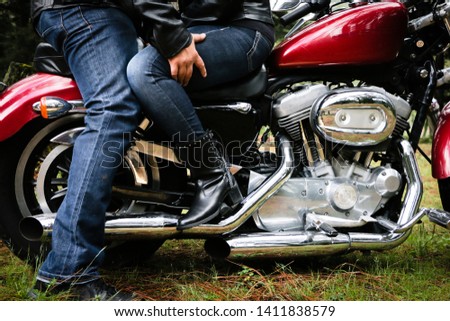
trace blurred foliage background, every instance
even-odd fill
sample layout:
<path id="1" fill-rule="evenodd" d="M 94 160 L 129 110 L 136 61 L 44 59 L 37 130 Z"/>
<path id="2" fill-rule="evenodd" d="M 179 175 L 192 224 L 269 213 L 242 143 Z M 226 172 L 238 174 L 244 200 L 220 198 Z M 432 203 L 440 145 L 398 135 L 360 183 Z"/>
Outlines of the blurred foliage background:
<path id="1" fill-rule="evenodd" d="M 30 0 L 0 0 L 0 82 L 4 77 L 11 63 L 14 66 L 26 64 L 31 66 L 35 47 L 40 40 L 38 35 L 33 30 L 30 19 Z"/>

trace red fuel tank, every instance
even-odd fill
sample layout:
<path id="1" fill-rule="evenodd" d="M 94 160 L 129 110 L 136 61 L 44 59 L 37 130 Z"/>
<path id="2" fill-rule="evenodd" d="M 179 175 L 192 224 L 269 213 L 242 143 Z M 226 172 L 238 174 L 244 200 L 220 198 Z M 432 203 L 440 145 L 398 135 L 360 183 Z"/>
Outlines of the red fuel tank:
<path id="1" fill-rule="evenodd" d="M 381 63 L 393 60 L 399 52 L 407 27 L 408 17 L 406 8 L 399 2 L 382 2 L 365 5 L 334 13 L 319 20 L 298 32 L 278 45 L 273 51 L 268 68 L 282 69 L 291 68 L 318 67 L 336 65 L 361 65 Z"/>

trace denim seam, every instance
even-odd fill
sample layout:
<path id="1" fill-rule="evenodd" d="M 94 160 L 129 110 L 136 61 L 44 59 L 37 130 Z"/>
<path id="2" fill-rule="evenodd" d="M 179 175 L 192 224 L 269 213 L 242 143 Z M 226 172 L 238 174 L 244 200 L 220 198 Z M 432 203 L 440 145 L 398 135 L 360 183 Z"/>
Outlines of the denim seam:
<path id="1" fill-rule="evenodd" d="M 261 33 L 258 31 L 256 31 L 255 36 L 252 47 L 250 49 L 247 54 L 248 68 L 248 70 L 249 72 L 253 70 L 254 69 L 252 57 L 255 52 L 259 42 L 261 38 Z"/>
<path id="2" fill-rule="evenodd" d="M 205 32 L 206 35 L 211 34 L 216 32 L 220 32 L 231 28 L 229 27 L 223 27 L 225 28 L 215 29 L 217 30 L 212 30 Z"/>

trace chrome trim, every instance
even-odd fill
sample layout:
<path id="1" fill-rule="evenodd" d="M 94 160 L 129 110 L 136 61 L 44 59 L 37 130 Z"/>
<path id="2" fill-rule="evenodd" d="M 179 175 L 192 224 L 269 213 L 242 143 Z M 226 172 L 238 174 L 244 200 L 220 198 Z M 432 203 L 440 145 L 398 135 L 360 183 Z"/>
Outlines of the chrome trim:
<path id="1" fill-rule="evenodd" d="M 384 218 L 378 218 L 377 222 L 392 233 L 403 233 L 411 229 L 423 216 L 428 213 L 423 210 L 418 212 L 423 193 L 423 184 L 414 151 L 410 143 L 403 139 L 399 144 L 399 147 L 403 156 L 403 166 L 405 174 L 407 178 L 408 185 L 406 189 L 406 194 L 403 202 L 403 206 L 398 219 L 396 223 Z M 413 216 L 416 212 L 417 214 Z"/>
<path id="2" fill-rule="evenodd" d="M 72 113 L 81 112 L 85 112 L 86 110 L 84 103 L 82 100 L 69 100 L 65 102 L 69 103 L 68 104 L 72 105 L 72 107 L 71 111 L 68 112 Z M 41 113 L 41 109 L 40 106 L 41 102 L 39 101 L 34 103 L 33 102 L 32 107 L 33 111 L 40 114 Z"/>
<path id="3" fill-rule="evenodd" d="M 38 241 L 51 235 L 52 230 L 56 216 L 56 213 L 50 213 L 48 214 L 41 214 L 33 216 L 28 216 L 23 218 L 19 223 L 19 230 L 22 235 L 26 240 L 33 241 Z"/>
<path id="4" fill-rule="evenodd" d="M 59 134 L 53 138 L 51 140 L 52 143 L 55 143 L 68 146 L 73 146 L 76 139 L 81 133 L 85 128 L 86 127 L 76 127 L 78 128 L 73 128 Z"/>
<path id="5" fill-rule="evenodd" d="M 385 91 L 376 87 L 368 87 L 366 88 L 360 88 L 340 89 L 331 91 L 315 101 L 312 107 L 310 122 L 312 127 L 323 137 L 327 140 L 332 142 L 354 146 L 369 146 L 378 144 L 389 138 L 394 130 L 396 122 L 396 111 L 393 103 Z"/>
<path id="6" fill-rule="evenodd" d="M 237 229 L 241 225 L 273 195 L 288 181 L 292 174 L 294 169 L 294 157 L 291 144 L 287 138 L 283 136 L 279 136 L 277 145 L 280 150 L 281 164 L 277 171 L 273 174 L 243 200 L 240 205 L 240 209 L 233 215 L 215 225 L 202 225 L 185 231 L 184 233 L 195 234 L 201 235 L 205 233 L 210 234 L 219 234 L 230 233 Z"/>
<path id="7" fill-rule="evenodd" d="M 271 8 L 272 12 L 275 13 L 284 13 L 292 10 L 299 6 L 301 2 L 300 0 L 270 0 Z"/>
<path id="8" fill-rule="evenodd" d="M 134 144 L 129 148 L 132 150 L 146 155 L 151 156 L 169 161 L 177 164 L 181 164 L 181 163 L 176 156 L 174 152 L 171 148 L 158 144 L 151 142 L 143 140 L 138 140 L 132 143 Z"/>
<path id="9" fill-rule="evenodd" d="M 298 231 L 300 232 L 253 233 L 255 234 L 242 234 L 225 239 L 219 238 L 206 240 L 205 249 L 207 253 L 213 257 L 234 259 L 241 258 L 279 258 L 305 256 L 330 255 L 340 253 L 344 253 L 350 250 L 351 241 L 348 235 L 344 234 L 339 234 L 333 238 L 320 233 Z"/>
<path id="10" fill-rule="evenodd" d="M 423 185 L 419 169 L 415 155 L 414 150 L 411 145 L 407 140 L 402 140 L 400 143 L 400 148 L 402 152 L 403 158 L 403 165 L 406 177 L 408 178 L 408 182 L 407 193 L 403 202 L 403 206 L 397 223 L 401 226 L 408 223 L 412 219 L 412 215 L 413 215 L 418 211 L 422 197 L 423 193 Z"/>
<path id="11" fill-rule="evenodd" d="M 215 257 L 233 259 L 270 257 L 281 258 L 308 256 L 319 256 L 340 254 L 356 250 L 387 250 L 396 247 L 405 241 L 410 232 L 401 234 L 388 233 L 382 234 L 356 233 L 340 233 L 335 236 L 327 236 L 321 233 L 298 231 L 300 232 L 288 232 L 245 234 L 234 236 L 227 239 L 218 238 L 208 240 L 205 244 L 205 249 L 209 255 Z"/>
<path id="12" fill-rule="evenodd" d="M 429 217 L 430 221 L 445 228 L 450 230 L 450 213 L 442 210 L 436 209 L 430 208 L 432 209 L 426 209 L 428 217 Z"/>
<path id="13" fill-rule="evenodd" d="M 252 109 L 252 105 L 248 103 L 242 102 L 237 102 L 235 103 L 223 105 L 215 105 L 195 106 L 196 111 L 197 110 L 210 110 L 229 111 L 233 111 L 237 112 L 241 114 L 248 114 Z"/>
<path id="14" fill-rule="evenodd" d="M 410 32 L 414 32 L 431 25 L 435 23 L 436 21 L 436 17 L 444 19 L 448 18 L 450 14 L 450 3 L 447 2 L 437 7 L 437 10 L 435 10 L 431 13 L 427 15 L 409 21 L 408 26 L 408 31 Z"/>
<path id="15" fill-rule="evenodd" d="M 149 181 L 147 173 L 145 169 L 145 164 L 143 164 L 142 160 L 137 152 L 130 149 L 129 149 L 126 154 L 124 158 L 130 169 L 132 171 L 136 186 L 144 185 L 148 185 Z"/>

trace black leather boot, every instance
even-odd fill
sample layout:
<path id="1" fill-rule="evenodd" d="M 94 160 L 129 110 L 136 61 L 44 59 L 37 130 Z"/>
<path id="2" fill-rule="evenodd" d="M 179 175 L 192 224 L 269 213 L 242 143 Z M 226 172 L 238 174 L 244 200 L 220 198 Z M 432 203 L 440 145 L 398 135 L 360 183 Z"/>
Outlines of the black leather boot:
<path id="1" fill-rule="evenodd" d="M 228 200 L 228 205 L 233 206 L 241 202 L 242 196 L 238 186 L 233 176 L 228 169 L 226 162 L 211 133 L 207 132 L 201 139 L 187 143 L 179 144 L 175 148 L 176 155 L 186 166 L 190 171 L 191 177 L 194 181 L 196 186 L 196 192 L 191 206 L 187 214 L 183 215 L 178 221 L 177 229 L 181 230 L 193 227 L 209 221 L 217 216 L 223 203 Z"/>

